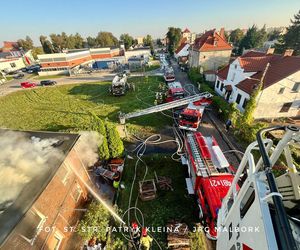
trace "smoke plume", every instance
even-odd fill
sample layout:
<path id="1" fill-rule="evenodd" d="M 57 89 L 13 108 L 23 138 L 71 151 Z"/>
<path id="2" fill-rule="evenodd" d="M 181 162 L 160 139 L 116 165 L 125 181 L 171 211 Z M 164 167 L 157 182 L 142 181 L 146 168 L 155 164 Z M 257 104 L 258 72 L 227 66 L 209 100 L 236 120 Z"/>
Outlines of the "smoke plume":
<path id="1" fill-rule="evenodd" d="M 34 137 L 29 138 L 25 133 L 19 132 L 8 131 L 1 134 L 0 147 L 0 213 L 3 208 L 14 202 L 25 185 L 31 181 L 34 178 L 43 173 L 49 168 L 48 161 L 57 157 L 59 158 L 63 155 L 55 148 L 51 145 L 58 141 L 55 139 L 41 139 Z"/>
<path id="2" fill-rule="evenodd" d="M 98 159 L 99 155 L 99 144 L 100 146 L 103 140 L 103 136 L 97 132 L 93 131 L 82 131 L 84 132 L 80 132 L 80 137 L 77 144 L 76 145 L 76 149 L 81 160 L 86 167 L 92 166 Z"/>

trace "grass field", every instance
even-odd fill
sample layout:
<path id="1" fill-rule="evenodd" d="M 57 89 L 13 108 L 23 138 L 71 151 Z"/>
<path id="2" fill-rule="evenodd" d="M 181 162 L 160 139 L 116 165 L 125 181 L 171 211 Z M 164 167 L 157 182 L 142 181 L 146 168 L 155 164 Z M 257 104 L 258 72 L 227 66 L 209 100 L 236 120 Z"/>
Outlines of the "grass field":
<path id="1" fill-rule="evenodd" d="M 148 166 L 148 173 L 145 179 L 154 179 L 154 171 L 160 176 L 170 177 L 172 180 L 172 186 L 175 191 L 158 191 L 158 196 L 155 200 L 142 202 L 139 198 L 137 205 L 144 215 L 145 225 L 151 227 L 165 227 L 168 221 L 174 219 L 188 224 L 191 228 L 197 221 L 197 211 L 196 204 L 192 196 L 187 195 L 185 183 L 186 172 L 186 168 L 179 163 L 172 160 L 170 155 L 153 154 L 155 155 L 143 157 Z M 124 213 L 128 208 L 128 204 L 130 191 L 133 180 L 136 159 L 132 160 L 128 160 L 123 173 L 122 181 L 125 185 L 125 189 L 120 191 L 117 201 L 119 207 Z M 138 193 L 138 182 L 143 179 L 145 171 L 145 167 L 143 164 L 139 164 L 137 168 L 137 174 L 133 192 L 131 206 L 134 206 Z M 194 247 L 191 249 L 204 249 L 204 239 L 191 233 L 191 237 Z M 166 233 L 157 232 L 152 235 L 156 238 L 163 249 L 166 249 L 167 237 Z M 153 249 L 159 249 L 156 244 L 153 244 Z M 127 213 L 124 218 L 127 224 Z M 134 218 L 134 213 L 131 213 L 131 218 Z M 138 215 L 139 220 L 142 218 Z"/>
<path id="2" fill-rule="evenodd" d="M 91 120 L 90 112 L 93 112 L 100 117 L 118 123 L 118 112 L 121 111 L 126 113 L 145 108 L 149 106 L 145 102 L 153 105 L 155 94 L 159 84 L 163 80 L 159 77 L 150 77 L 146 78 L 136 77 L 130 79 L 131 82 L 135 82 L 135 91 L 128 92 L 126 96 L 114 97 L 108 93 L 110 82 L 89 83 L 55 86 L 38 88 L 16 92 L 0 98 L 0 127 L 28 130 L 74 131 L 82 130 L 89 127 Z M 161 114 L 153 114 L 126 121 L 129 129 L 133 129 L 136 131 L 154 131 L 170 123 L 171 119 Z"/>

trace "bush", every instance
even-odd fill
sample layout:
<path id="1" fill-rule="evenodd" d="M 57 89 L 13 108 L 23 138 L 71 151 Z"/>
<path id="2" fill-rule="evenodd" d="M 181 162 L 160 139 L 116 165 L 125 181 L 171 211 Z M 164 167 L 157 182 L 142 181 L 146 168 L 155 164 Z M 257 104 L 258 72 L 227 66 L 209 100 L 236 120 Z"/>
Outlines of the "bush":
<path id="1" fill-rule="evenodd" d="M 110 215 L 108 211 L 102 204 L 98 203 L 94 200 L 89 206 L 87 211 L 84 215 L 78 226 L 78 234 L 85 240 L 90 240 L 93 236 L 102 241 L 106 241 L 106 235 L 107 229 L 109 225 Z M 97 228 L 97 230 L 87 230 L 90 228 Z"/>
<path id="2" fill-rule="evenodd" d="M 200 73 L 200 72 L 199 68 L 194 67 L 194 68 L 189 69 L 188 74 L 188 76 L 192 83 L 196 84 L 196 83 L 200 82 L 200 83 L 204 82 L 204 78 L 203 77 Z"/>
<path id="3" fill-rule="evenodd" d="M 106 125 L 107 138 L 109 147 L 110 154 L 111 158 L 115 158 L 120 157 L 123 155 L 124 150 L 124 146 L 122 141 L 117 130 L 115 125 L 107 122 Z"/>
<path id="4" fill-rule="evenodd" d="M 107 135 L 104 123 L 101 119 L 94 114 L 92 112 L 91 116 L 92 114 L 93 120 L 92 118 L 91 130 L 96 131 L 102 135 L 103 136 L 102 141 L 102 142 L 99 146 L 99 155 L 100 159 L 104 160 L 108 160 L 110 157 L 110 156 L 107 139 Z"/>
<path id="5" fill-rule="evenodd" d="M 239 123 L 238 132 L 237 132 L 241 140 L 246 141 L 244 142 L 250 143 L 256 140 L 256 135 L 259 130 L 268 126 L 266 123 L 259 122 L 257 123 L 248 124 L 246 123 Z"/>

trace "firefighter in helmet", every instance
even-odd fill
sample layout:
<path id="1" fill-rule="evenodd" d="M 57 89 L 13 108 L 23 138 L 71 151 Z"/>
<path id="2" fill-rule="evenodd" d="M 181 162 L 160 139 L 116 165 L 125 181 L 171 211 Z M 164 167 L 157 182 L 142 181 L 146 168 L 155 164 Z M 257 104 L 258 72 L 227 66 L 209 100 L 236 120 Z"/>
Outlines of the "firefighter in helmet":
<path id="1" fill-rule="evenodd" d="M 121 177 L 121 175 L 119 171 L 116 171 L 114 175 L 113 176 L 113 187 L 117 189 L 119 188 L 120 181 Z"/>
<path id="2" fill-rule="evenodd" d="M 135 246 L 138 247 L 140 242 L 140 233 L 139 228 L 137 222 L 133 221 L 131 227 L 132 225 L 132 239 Z"/>
<path id="3" fill-rule="evenodd" d="M 140 240 L 141 249 L 144 250 L 149 250 L 152 242 L 153 240 L 154 239 L 150 237 L 147 233 L 147 229 L 145 228 L 143 228 L 142 231 L 142 236 Z"/>

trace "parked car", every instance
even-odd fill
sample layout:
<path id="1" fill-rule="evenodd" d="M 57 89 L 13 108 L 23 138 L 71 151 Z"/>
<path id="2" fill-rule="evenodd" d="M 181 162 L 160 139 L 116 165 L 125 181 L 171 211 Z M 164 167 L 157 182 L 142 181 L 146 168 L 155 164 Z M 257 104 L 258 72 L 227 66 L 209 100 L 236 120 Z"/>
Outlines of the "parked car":
<path id="1" fill-rule="evenodd" d="M 40 71 L 40 66 L 38 65 L 35 65 L 27 67 L 27 73 L 36 73 Z"/>
<path id="2" fill-rule="evenodd" d="M 22 88 L 31 88 L 36 87 L 36 83 L 32 82 L 23 82 L 20 84 Z"/>
<path id="3" fill-rule="evenodd" d="M 43 86 L 51 86 L 57 84 L 57 82 L 52 80 L 44 80 L 40 82 L 40 85 Z"/>
<path id="4" fill-rule="evenodd" d="M 12 77 L 15 79 L 20 79 L 24 77 L 24 74 L 23 73 L 19 73 L 15 75 Z"/>

